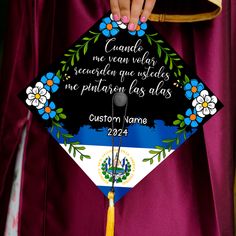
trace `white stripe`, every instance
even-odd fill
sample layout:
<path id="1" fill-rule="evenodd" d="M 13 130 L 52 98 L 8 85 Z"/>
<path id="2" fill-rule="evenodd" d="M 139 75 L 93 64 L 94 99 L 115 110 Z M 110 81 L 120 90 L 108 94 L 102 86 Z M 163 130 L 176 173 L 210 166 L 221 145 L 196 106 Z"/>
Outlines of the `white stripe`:
<path id="1" fill-rule="evenodd" d="M 131 164 L 132 166 L 132 171 L 131 176 L 127 182 L 119 183 L 115 184 L 115 186 L 120 187 L 133 187 L 139 182 L 154 169 L 174 151 L 175 150 L 169 150 L 171 151 L 166 150 L 166 155 L 165 159 L 162 158 L 159 163 L 156 156 L 151 165 L 150 162 L 143 162 L 143 159 L 152 157 L 153 155 L 149 153 L 150 148 L 138 148 L 122 147 L 120 153 L 120 158 L 127 156 L 129 160 L 133 160 Z M 81 152 L 85 155 L 91 156 L 91 159 L 86 159 L 80 160 L 80 154 L 77 152 L 75 157 L 73 157 L 73 151 L 71 155 L 72 158 L 88 176 L 97 186 L 111 186 L 111 183 L 105 183 L 102 177 L 100 167 L 102 162 L 106 157 L 111 156 L 111 147 L 105 146 L 83 145 L 86 149 Z M 60 145 L 68 152 L 69 145 L 66 146 L 63 144 Z M 117 148 L 115 146 L 115 151 Z"/>

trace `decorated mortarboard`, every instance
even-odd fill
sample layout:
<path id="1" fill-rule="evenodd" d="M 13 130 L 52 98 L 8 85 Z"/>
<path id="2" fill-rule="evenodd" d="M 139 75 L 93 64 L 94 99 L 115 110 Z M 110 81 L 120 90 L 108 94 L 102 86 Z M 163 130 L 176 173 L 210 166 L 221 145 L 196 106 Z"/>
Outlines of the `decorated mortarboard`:
<path id="1" fill-rule="evenodd" d="M 110 200 L 110 207 L 113 208 L 113 200 L 118 201 L 180 146 L 206 122 L 222 108 L 222 104 L 212 92 L 186 64 L 157 31 L 149 21 L 145 23 L 139 22 L 135 31 L 129 31 L 126 24 L 114 21 L 109 12 L 93 26 L 67 50 L 60 58 L 41 73 L 21 92 L 20 97 L 34 114 L 40 118 L 50 134 L 96 185 Z"/>

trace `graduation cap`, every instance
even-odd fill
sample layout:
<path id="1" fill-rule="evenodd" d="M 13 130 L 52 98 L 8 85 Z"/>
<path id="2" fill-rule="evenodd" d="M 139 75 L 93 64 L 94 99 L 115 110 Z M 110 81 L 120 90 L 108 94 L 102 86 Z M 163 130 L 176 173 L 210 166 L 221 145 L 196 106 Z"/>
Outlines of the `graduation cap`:
<path id="1" fill-rule="evenodd" d="M 157 31 L 149 21 L 145 23 L 139 22 L 135 31 L 129 31 L 126 24 L 114 21 L 111 14 L 107 13 L 66 51 L 58 60 L 37 76 L 20 94 L 21 98 L 32 112 L 42 120 L 45 127 L 58 143 L 106 196 L 110 199 L 109 217 L 114 216 L 114 202 L 118 201 L 162 162 L 166 159 L 207 121 L 222 108 L 222 104 L 212 92 L 186 64 Z"/>

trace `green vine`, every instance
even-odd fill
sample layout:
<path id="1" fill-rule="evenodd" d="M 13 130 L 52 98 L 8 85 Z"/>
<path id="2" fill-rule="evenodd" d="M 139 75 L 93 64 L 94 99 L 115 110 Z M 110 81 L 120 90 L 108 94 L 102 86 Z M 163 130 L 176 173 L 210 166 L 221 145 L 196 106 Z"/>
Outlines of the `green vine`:
<path id="1" fill-rule="evenodd" d="M 69 49 L 67 53 L 64 54 L 65 59 L 60 62 L 60 64 L 63 66 L 57 71 L 56 75 L 60 78 L 62 77 L 62 73 L 68 71 L 70 68 L 70 66 L 74 66 L 76 61 L 77 63 L 80 59 L 80 52 L 82 49 L 84 55 L 87 53 L 89 44 L 91 42 L 96 43 L 98 40 L 101 34 L 100 32 L 98 33 L 90 31 L 89 32 L 91 35 L 91 37 L 86 37 L 82 38 L 83 44 L 76 44 L 73 49 Z"/>
<path id="2" fill-rule="evenodd" d="M 157 48 L 157 53 L 159 58 L 164 57 L 164 64 L 169 67 L 169 69 L 174 71 L 174 75 L 178 80 L 176 81 L 182 85 L 184 85 L 190 81 L 187 75 L 185 74 L 184 76 L 182 70 L 184 67 L 183 65 L 179 64 L 179 61 L 181 61 L 181 59 L 176 53 L 172 52 L 170 48 L 169 47 L 165 47 L 165 42 L 162 40 L 155 37 L 156 36 L 159 34 L 157 33 L 153 34 L 146 34 L 147 39 L 149 44 L 151 45 L 156 44 Z"/>
<path id="3" fill-rule="evenodd" d="M 151 164 L 155 163 L 154 162 L 154 160 L 157 156 L 158 163 L 163 159 L 165 159 L 166 155 L 166 149 L 168 149 L 168 153 L 172 148 L 174 144 L 179 145 L 182 136 L 185 141 L 187 138 L 186 133 L 186 129 L 187 127 L 184 122 L 184 116 L 178 113 L 177 118 L 173 123 L 174 125 L 179 126 L 179 129 L 175 132 L 176 136 L 175 138 L 167 139 L 162 140 L 163 143 L 166 143 L 167 147 L 161 146 L 154 146 L 155 150 L 150 150 L 149 153 L 154 156 L 152 156 L 149 158 L 147 158 L 143 159 L 143 162 L 148 162 Z"/>
<path id="4" fill-rule="evenodd" d="M 76 61 L 77 63 L 80 59 L 80 52 L 81 50 L 84 56 L 87 53 L 89 44 L 91 42 L 96 43 L 98 40 L 101 34 L 100 32 L 98 33 L 90 31 L 91 37 L 85 37 L 81 39 L 84 43 L 75 45 L 74 48 L 68 50 L 68 52 L 64 54 L 64 60 L 60 61 L 61 67 L 57 72 L 56 74 L 61 80 L 62 76 L 62 72 L 63 73 L 67 72 L 70 68 L 70 66 L 74 66 Z M 51 134 L 55 129 L 57 139 L 63 138 L 64 144 L 66 146 L 68 146 L 68 152 L 73 155 L 74 158 L 78 152 L 82 161 L 83 161 L 85 157 L 87 159 L 91 159 L 90 155 L 85 155 L 85 154 L 81 152 L 86 149 L 84 146 L 80 146 L 80 142 L 76 141 L 75 143 L 69 140 L 75 137 L 74 136 L 70 134 L 66 134 L 61 131 L 62 127 L 60 123 L 58 123 L 62 120 L 66 119 L 67 117 L 63 112 L 63 108 L 58 108 L 56 111 L 56 115 L 52 121 L 52 125 L 50 130 Z"/>
<path id="5" fill-rule="evenodd" d="M 62 128 L 61 124 L 53 120 L 52 121 L 52 126 L 50 130 L 51 134 L 54 130 L 56 131 L 56 135 L 57 139 L 63 138 L 64 144 L 66 146 L 68 146 L 68 152 L 71 154 L 73 154 L 73 157 L 76 157 L 76 153 L 78 152 L 80 156 L 81 161 L 83 161 L 84 158 L 89 159 L 91 159 L 92 158 L 88 155 L 83 154 L 82 151 L 86 149 L 84 146 L 79 146 L 80 142 L 77 141 L 73 142 L 69 140 L 72 138 L 74 138 L 74 136 L 70 134 L 67 133 L 67 134 L 61 132 L 61 128 Z M 64 110 L 61 108 L 60 108 L 60 109 Z M 60 114 L 62 114 L 61 112 Z"/>

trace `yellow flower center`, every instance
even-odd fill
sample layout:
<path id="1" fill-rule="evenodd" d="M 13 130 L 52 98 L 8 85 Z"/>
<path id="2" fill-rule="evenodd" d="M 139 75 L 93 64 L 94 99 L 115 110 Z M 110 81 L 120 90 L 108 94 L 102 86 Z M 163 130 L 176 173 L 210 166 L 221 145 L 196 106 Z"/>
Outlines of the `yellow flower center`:
<path id="1" fill-rule="evenodd" d="M 35 93 L 35 98 L 38 99 L 40 99 L 41 96 L 38 92 L 36 95 Z"/>
<path id="2" fill-rule="evenodd" d="M 50 113 L 51 112 L 51 108 L 49 107 L 45 107 L 45 111 L 46 113 Z"/>
<path id="3" fill-rule="evenodd" d="M 137 25 L 136 30 L 137 31 L 139 31 L 141 27 L 139 26 L 141 25 Z"/>
<path id="4" fill-rule="evenodd" d="M 47 80 L 47 84 L 48 86 L 52 86 L 53 84 L 53 80 Z"/>
<path id="5" fill-rule="evenodd" d="M 207 102 L 203 102 L 202 105 L 204 108 L 208 107 L 208 103 Z"/>
<path id="6" fill-rule="evenodd" d="M 196 120 L 196 115 L 195 114 L 191 114 L 190 117 L 191 122 L 192 121 Z"/>
<path id="7" fill-rule="evenodd" d="M 113 28 L 112 24 L 107 24 L 106 28 L 109 30 L 111 30 Z"/>
<path id="8" fill-rule="evenodd" d="M 197 92 L 197 87 L 195 86 L 194 85 L 191 89 L 191 90 L 193 93 Z"/>

